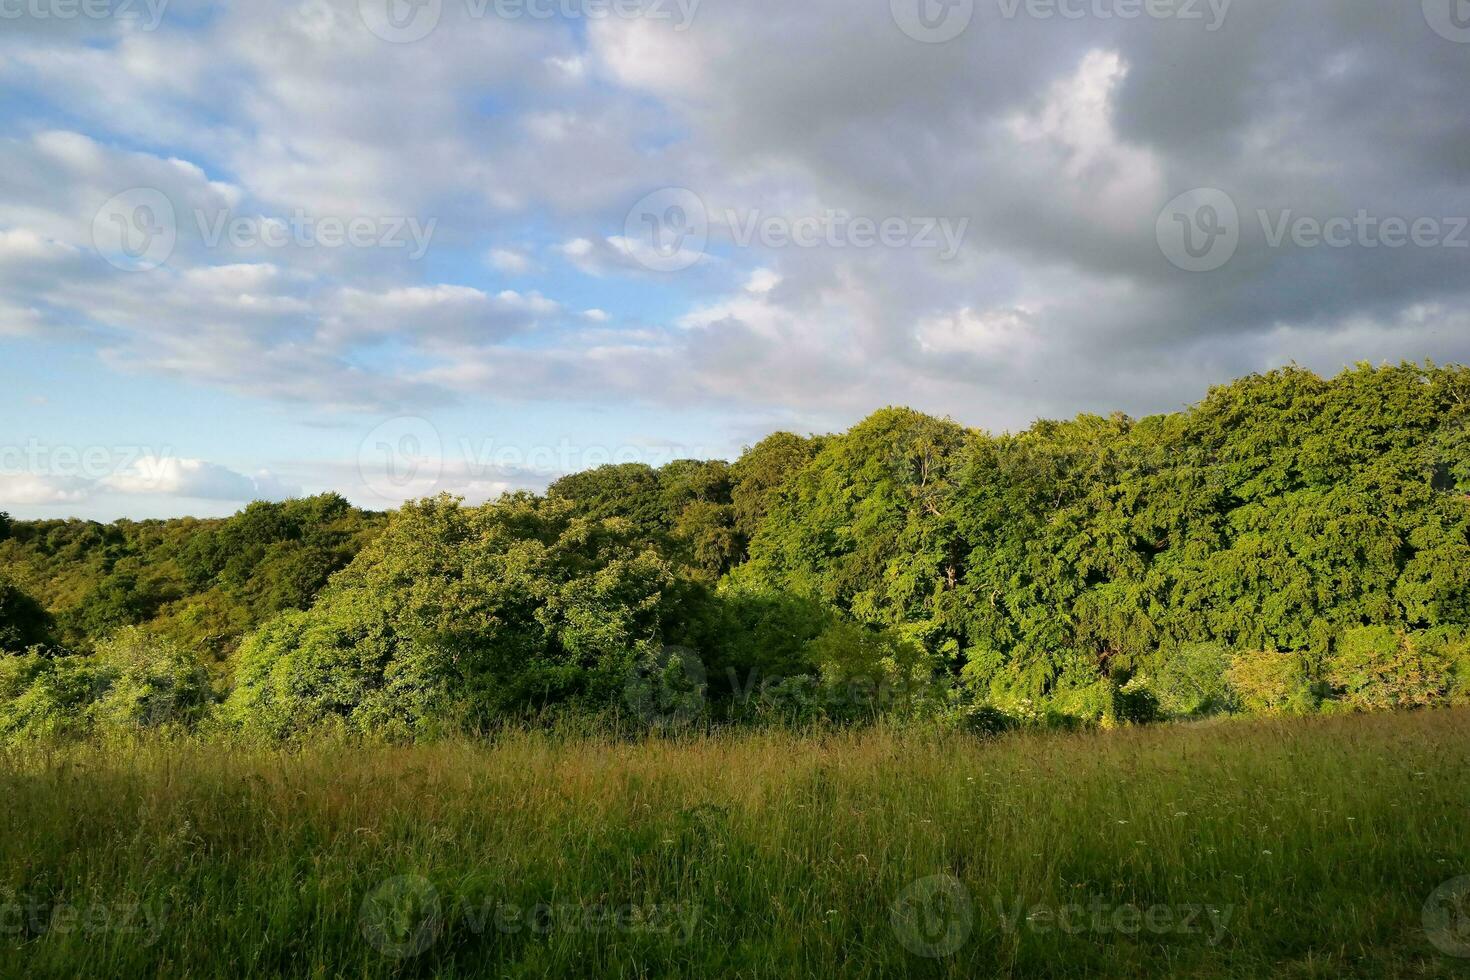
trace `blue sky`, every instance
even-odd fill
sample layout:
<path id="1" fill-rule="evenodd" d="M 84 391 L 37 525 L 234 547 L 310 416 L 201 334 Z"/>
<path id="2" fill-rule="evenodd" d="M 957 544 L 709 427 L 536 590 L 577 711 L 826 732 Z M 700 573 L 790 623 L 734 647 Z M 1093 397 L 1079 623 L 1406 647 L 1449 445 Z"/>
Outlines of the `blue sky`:
<path id="1" fill-rule="evenodd" d="M 997 431 L 1080 412 L 1171 410 L 1198 399 L 1213 382 L 1295 361 L 1328 373 L 1358 361 L 1465 360 L 1470 236 L 1456 231 L 1470 207 L 1470 39 L 1444 0 L 1394 6 L 1332 2 L 1164 4 L 1141 16 L 1124 0 L 1047 4 L 1006 0 L 626 0 L 614 8 L 580 0 L 534 0 L 531 9 L 461 0 L 99 1 L 91 17 L 60 0 L 4 0 L 0 23 L 0 508 L 20 517 L 140 517 L 229 514 L 250 499 L 335 489 L 372 508 L 442 489 L 482 501 L 600 461 L 733 455 L 771 430 L 830 431 L 897 402 Z M 1411 242 L 1385 245 L 1382 221 L 1418 228 Z M 1339 242 L 1311 232 L 1351 226 Z"/>

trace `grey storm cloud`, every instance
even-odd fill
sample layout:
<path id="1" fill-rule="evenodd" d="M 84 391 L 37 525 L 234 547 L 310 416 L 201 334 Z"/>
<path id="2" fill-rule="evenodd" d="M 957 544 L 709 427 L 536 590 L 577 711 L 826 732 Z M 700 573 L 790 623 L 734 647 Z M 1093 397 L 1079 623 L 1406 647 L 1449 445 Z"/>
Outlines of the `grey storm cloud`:
<path id="1" fill-rule="evenodd" d="M 930 9 L 974 11 L 963 30 L 941 44 L 916 39 L 904 0 L 704 0 L 686 25 L 647 16 L 566 24 L 466 20 L 464 5 L 444 4 L 445 24 L 415 44 L 389 44 L 365 31 L 354 1 L 202 6 L 150 33 L 116 27 L 80 46 L 68 32 L 37 30 L 0 39 L 0 80 L 59 101 L 88 133 L 20 132 L 8 138 L 0 187 L 0 331 L 95 330 L 110 364 L 183 376 L 291 405 L 352 409 L 426 406 L 467 398 L 615 400 L 724 406 L 731 412 L 841 425 L 882 404 L 902 402 L 995 428 L 1024 425 L 1039 414 L 1173 408 L 1200 396 L 1207 384 L 1293 360 L 1329 372 L 1360 358 L 1465 360 L 1470 276 L 1453 224 L 1470 210 L 1470 48 L 1435 20 L 1434 4 L 1328 0 L 1150 0 L 977 0 Z M 98 198 L 140 182 L 167 187 L 179 206 L 417 215 L 437 220 L 435 247 L 484 253 L 516 242 L 517 267 L 552 271 L 546 293 L 449 285 L 380 252 L 209 250 L 182 233 L 163 292 L 91 262 L 86 224 Z M 725 214 L 798 222 L 835 213 L 881 222 L 930 218 L 966 222 L 962 249 L 949 260 L 916 248 L 736 241 Z M 708 256 L 680 271 L 651 273 L 625 239 L 630 206 L 660 186 L 689 189 L 711 216 Z M 1218 190 L 1234 210 L 1229 258 L 1201 272 L 1170 261 L 1166 204 L 1196 187 Z M 585 318 L 598 286 L 624 280 L 685 303 L 654 323 Z M 1383 244 L 1382 221 L 1437 221 L 1434 243 Z M 1364 217 L 1378 229 L 1364 241 L 1360 221 L 1344 245 L 1311 240 L 1311 225 Z M 1195 210 L 1189 233 L 1208 237 L 1227 216 Z M 557 295 L 558 276 L 589 279 L 575 300 Z M 153 135 L 190 162 L 146 149 Z M 413 356 L 372 357 L 391 342 Z"/>

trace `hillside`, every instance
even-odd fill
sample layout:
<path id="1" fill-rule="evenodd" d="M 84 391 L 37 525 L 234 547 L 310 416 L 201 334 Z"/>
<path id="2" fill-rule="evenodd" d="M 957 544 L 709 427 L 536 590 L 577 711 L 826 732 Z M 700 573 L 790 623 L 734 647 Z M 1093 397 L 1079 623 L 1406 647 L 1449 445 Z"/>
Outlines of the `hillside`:
<path id="1" fill-rule="evenodd" d="M 1105 724 L 1217 713 L 1375 709 L 1451 703 L 1470 691 L 1470 369 L 1407 365 L 1352 370 L 1328 381 L 1299 368 L 1243 378 L 1176 414 L 1139 419 L 1086 416 L 998 436 L 901 408 L 886 408 L 838 436 L 771 435 L 736 460 L 609 467 L 563 478 L 543 496 L 519 494 L 473 509 L 447 497 L 412 503 L 384 520 L 331 497 L 252 507 L 226 522 L 12 523 L 0 552 L 7 578 L 0 633 L 15 649 L 44 644 L 4 667 L 14 733 L 56 715 L 85 720 L 124 676 L 145 678 L 152 635 L 169 663 L 227 661 L 216 722 L 279 737 L 326 724 L 412 736 L 545 714 L 614 712 L 645 723 L 676 719 L 940 717 L 987 729 L 1038 720 Z M 127 635 L 122 667 L 105 638 L 127 625 L 147 628 Z M 36 691 L 87 689 L 72 702 Z"/>

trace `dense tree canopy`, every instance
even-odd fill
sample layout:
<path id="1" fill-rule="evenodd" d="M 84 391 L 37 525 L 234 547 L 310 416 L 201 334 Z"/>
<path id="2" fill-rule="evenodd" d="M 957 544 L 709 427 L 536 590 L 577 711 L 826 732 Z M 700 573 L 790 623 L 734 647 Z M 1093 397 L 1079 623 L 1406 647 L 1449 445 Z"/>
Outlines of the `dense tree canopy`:
<path id="1" fill-rule="evenodd" d="M 652 722 L 685 715 L 854 718 L 894 710 L 990 726 L 1040 717 L 1110 722 L 1223 711 L 1361 710 L 1438 704 L 1470 693 L 1470 370 L 1407 365 L 1351 370 L 1330 381 L 1296 367 L 1241 379 L 1181 413 L 1145 418 L 1083 416 L 997 436 L 901 408 L 883 409 L 842 435 L 771 435 L 735 461 L 609 466 L 558 480 L 543 497 L 520 493 L 474 509 L 447 498 L 410 504 L 383 521 L 332 496 L 249 508 L 225 522 L 14 522 L 0 552 L 13 583 L 0 588 L 0 644 L 13 651 L 52 639 L 80 656 L 118 629 L 144 623 L 161 638 L 163 673 L 175 677 L 180 649 L 202 661 L 227 657 L 230 692 L 218 717 L 227 725 L 280 737 L 329 724 L 411 735 L 556 711 L 609 712 Z M 26 686 L 65 691 L 69 667 L 31 658 L 9 672 L 10 697 L 52 704 Z"/>
<path id="2" fill-rule="evenodd" d="M 344 567 L 383 524 L 383 518 L 354 509 L 341 496 L 329 495 L 280 503 L 256 503 L 228 520 L 122 521 L 109 525 L 80 521 L 13 522 L 10 536 L 0 535 L 0 574 L 41 604 L 55 621 L 55 642 L 75 652 L 88 652 L 95 643 L 128 626 L 145 625 L 212 660 L 226 659 L 245 635 L 281 611 L 307 607 L 332 573 Z"/>

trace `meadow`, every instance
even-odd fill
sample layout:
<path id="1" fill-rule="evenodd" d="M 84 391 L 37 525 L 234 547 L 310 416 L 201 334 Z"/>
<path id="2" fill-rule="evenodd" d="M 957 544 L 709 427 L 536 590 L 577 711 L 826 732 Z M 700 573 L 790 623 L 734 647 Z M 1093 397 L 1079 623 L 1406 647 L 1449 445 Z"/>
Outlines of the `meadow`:
<path id="1" fill-rule="evenodd" d="M 1065 734 L 1020 733 L 992 739 L 882 729 L 695 733 L 642 740 L 510 733 L 487 739 L 398 746 L 345 741 L 267 747 L 158 739 L 67 744 L 21 743 L 0 751 L 0 970 L 6 976 L 587 976 L 960 976 L 1443 977 L 1469 971 L 1470 858 L 1470 710 L 1229 720 Z"/>

